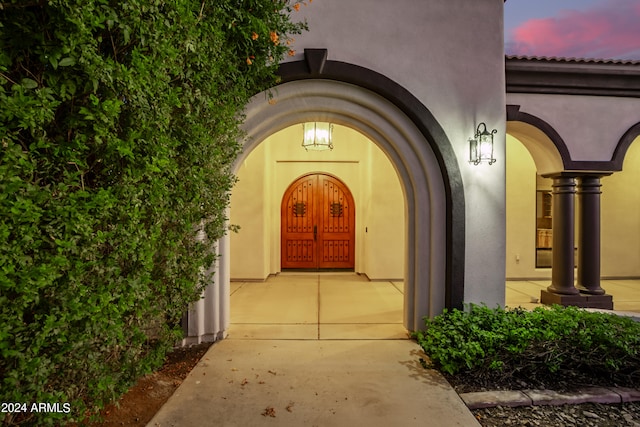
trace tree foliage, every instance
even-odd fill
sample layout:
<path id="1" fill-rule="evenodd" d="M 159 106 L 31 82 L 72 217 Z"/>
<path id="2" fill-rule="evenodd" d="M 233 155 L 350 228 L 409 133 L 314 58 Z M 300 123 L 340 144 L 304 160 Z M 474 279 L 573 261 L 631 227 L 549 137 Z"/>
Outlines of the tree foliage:
<path id="1" fill-rule="evenodd" d="M 0 3 L 0 393 L 2 402 L 71 402 L 71 414 L 0 415 L 4 422 L 54 423 L 56 417 L 80 419 L 122 391 L 134 378 L 158 365 L 168 347 L 175 341 L 181 317 L 189 303 L 199 298 L 215 260 L 211 244 L 225 233 L 225 213 L 234 179 L 229 168 L 239 149 L 241 110 L 252 95 L 274 85 L 277 64 L 289 50 L 290 35 L 302 32 L 305 26 L 290 19 L 301 3 L 288 0 L 14 0 Z"/>

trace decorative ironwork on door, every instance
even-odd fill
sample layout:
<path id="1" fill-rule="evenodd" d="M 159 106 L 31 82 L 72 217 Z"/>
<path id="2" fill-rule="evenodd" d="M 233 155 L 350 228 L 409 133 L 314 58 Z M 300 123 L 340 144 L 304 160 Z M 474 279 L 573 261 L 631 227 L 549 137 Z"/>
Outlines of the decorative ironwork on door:
<path id="1" fill-rule="evenodd" d="M 297 217 L 301 217 L 305 216 L 306 212 L 306 204 L 303 202 L 296 202 L 298 203 L 294 203 L 293 210 L 293 215 Z"/>
<path id="2" fill-rule="evenodd" d="M 330 212 L 332 217 L 341 217 L 343 214 L 343 208 L 342 203 L 331 203 L 330 208 Z"/>

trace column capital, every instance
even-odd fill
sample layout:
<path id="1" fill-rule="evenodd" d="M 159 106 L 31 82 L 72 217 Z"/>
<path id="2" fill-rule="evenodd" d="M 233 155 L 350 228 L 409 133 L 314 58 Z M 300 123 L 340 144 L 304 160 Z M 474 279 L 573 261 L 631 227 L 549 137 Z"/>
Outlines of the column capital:
<path id="1" fill-rule="evenodd" d="M 577 185 L 576 179 L 574 177 L 566 176 L 557 176 L 553 178 L 552 191 L 553 194 L 558 194 L 569 193 L 573 194 L 576 193 L 576 189 Z"/>
<path id="2" fill-rule="evenodd" d="M 602 193 L 601 189 L 602 185 L 599 176 L 585 176 L 581 177 L 579 181 L 577 195 L 589 194 L 600 194 Z"/>
<path id="3" fill-rule="evenodd" d="M 609 171 L 561 171 L 541 175 L 545 178 L 582 178 L 587 177 L 600 178 L 612 175 L 615 172 Z"/>

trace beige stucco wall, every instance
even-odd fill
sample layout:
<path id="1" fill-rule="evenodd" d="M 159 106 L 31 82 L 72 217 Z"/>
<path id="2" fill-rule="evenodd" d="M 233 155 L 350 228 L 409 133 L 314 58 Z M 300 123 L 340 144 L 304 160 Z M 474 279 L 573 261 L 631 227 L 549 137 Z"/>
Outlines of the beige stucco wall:
<path id="1" fill-rule="evenodd" d="M 253 152 L 242 164 L 237 174 L 238 180 L 231 194 L 230 225 L 241 227 L 237 233 L 231 233 L 231 278 L 264 279 L 269 274 L 270 268 L 269 250 L 270 252 L 269 227 L 273 217 L 266 194 L 270 194 L 270 181 L 266 177 L 266 166 L 269 162 L 269 152 L 264 145 L 260 145 Z"/>
<path id="2" fill-rule="evenodd" d="M 629 148 L 623 166 L 623 171 L 602 179 L 602 273 L 603 277 L 640 277 L 640 185 L 640 138 L 638 136 Z"/>
<path id="3" fill-rule="evenodd" d="M 300 146 L 302 130 L 300 125 L 294 125 L 274 134 L 268 138 L 247 157 L 238 170 L 238 181 L 232 193 L 230 223 L 240 226 L 240 231 L 231 235 L 231 280 L 264 280 L 268 275 L 280 272 L 280 212 L 282 196 L 289 185 L 300 176 L 312 172 L 322 172 L 335 175 L 347 185 L 352 193 L 356 206 L 356 271 L 365 274 L 373 280 L 403 279 L 404 262 L 405 212 L 403 192 L 394 169 L 382 151 L 372 142 L 359 133 L 347 127 L 334 125 L 334 151 L 316 152 L 307 152 Z"/>
<path id="4" fill-rule="evenodd" d="M 536 166 L 530 154 L 522 143 L 513 137 L 508 135 L 506 149 L 506 226 L 507 231 L 506 254 L 506 277 L 510 279 L 517 278 L 550 277 L 550 272 L 543 269 L 535 269 L 536 219 Z"/>
<path id="5" fill-rule="evenodd" d="M 365 228 L 362 249 L 363 264 L 362 269 L 371 279 L 399 278 L 403 277 L 405 254 L 405 203 L 403 192 L 394 169 L 384 154 L 374 144 L 369 144 L 364 189 L 363 219 Z"/>

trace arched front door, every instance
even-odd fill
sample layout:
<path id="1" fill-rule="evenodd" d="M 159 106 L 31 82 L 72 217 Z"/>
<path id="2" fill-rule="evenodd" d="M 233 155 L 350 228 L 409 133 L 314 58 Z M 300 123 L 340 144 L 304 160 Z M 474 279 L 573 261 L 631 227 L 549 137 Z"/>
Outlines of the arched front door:
<path id="1" fill-rule="evenodd" d="M 299 178 L 290 185 L 284 195 L 281 206 L 281 269 L 353 269 L 355 265 L 354 261 L 355 247 L 355 207 L 352 195 L 346 185 L 335 177 L 326 174 L 314 173 Z"/>

